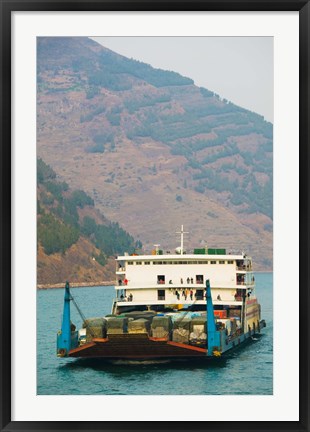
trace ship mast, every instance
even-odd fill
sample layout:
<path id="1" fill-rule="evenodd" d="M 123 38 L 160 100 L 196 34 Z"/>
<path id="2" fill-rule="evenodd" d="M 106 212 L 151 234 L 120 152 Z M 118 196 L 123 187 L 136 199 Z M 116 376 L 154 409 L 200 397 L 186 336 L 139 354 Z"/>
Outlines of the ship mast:
<path id="1" fill-rule="evenodd" d="M 188 232 L 185 232 L 183 228 L 183 225 L 181 225 L 181 230 L 180 232 L 176 232 L 176 234 L 181 234 L 181 239 L 180 254 L 183 255 L 184 251 L 184 234 L 188 234 Z"/>

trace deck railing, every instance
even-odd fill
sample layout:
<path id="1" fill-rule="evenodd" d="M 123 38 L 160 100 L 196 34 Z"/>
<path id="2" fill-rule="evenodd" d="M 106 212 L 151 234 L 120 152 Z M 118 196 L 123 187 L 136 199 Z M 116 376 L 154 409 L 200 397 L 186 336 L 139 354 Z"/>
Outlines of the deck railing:
<path id="1" fill-rule="evenodd" d="M 180 297 L 180 299 L 174 298 L 167 298 L 159 297 L 161 298 L 150 299 L 149 297 L 144 299 L 142 298 L 135 299 L 135 295 L 131 300 L 127 298 L 123 298 L 123 299 L 119 297 L 115 299 L 118 302 L 123 303 L 127 303 L 135 305 L 142 304 L 167 304 L 165 303 L 174 304 L 182 304 L 186 305 L 197 304 L 205 304 L 206 300 L 205 298 L 195 298 L 194 295 L 192 300 L 188 297 L 186 300 Z M 218 305 L 223 305 L 228 303 L 231 304 L 242 304 L 242 297 L 230 297 L 228 298 L 222 298 L 219 300 L 213 297 L 213 304 Z"/>

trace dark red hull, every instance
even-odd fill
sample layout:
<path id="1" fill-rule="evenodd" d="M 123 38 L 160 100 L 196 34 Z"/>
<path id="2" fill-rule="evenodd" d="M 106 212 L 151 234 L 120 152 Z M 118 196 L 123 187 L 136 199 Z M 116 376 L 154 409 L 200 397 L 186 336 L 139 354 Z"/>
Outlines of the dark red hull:
<path id="1" fill-rule="evenodd" d="M 114 334 L 104 339 L 97 338 L 69 352 L 69 357 L 86 358 L 127 359 L 149 359 L 172 358 L 202 358 L 206 357 L 207 349 L 161 339 L 150 338 L 147 334 L 122 334 L 118 335 Z"/>

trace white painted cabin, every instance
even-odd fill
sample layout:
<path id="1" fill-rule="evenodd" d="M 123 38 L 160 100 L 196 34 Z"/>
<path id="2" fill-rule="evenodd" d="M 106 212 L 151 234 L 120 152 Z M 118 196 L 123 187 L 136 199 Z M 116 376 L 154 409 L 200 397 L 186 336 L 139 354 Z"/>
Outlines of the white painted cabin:
<path id="1" fill-rule="evenodd" d="M 225 254 L 200 254 L 159 254 L 159 250 L 154 252 L 157 254 L 147 255 L 130 255 L 119 256 L 116 261 L 117 265 L 116 273 L 117 277 L 116 287 L 117 299 L 117 306 L 123 309 L 127 300 L 131 307 L 141 305 L 178 305 L 178 310 L 184 305 L 205 305 L 205 287 L 206 279 L 210 280 L 213 301 L 214 305 L 223 305 L 232 304 L 236 306 L 241 305 L 243 296 L 254 295 L 254 279 L 251 259 L 242 254 L 237 255 Z M 186 295 L 186 299 L 182 294 L 183 290 Z M 191 300 L 190 296 L 191 290 L 193 293 Z M 176 297 L 179 292 L 179 299 Z"/>

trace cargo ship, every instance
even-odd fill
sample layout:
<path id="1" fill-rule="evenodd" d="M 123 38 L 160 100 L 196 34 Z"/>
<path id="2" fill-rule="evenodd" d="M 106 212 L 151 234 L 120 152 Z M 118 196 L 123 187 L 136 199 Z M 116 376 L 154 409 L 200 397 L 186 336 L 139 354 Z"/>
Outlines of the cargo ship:
<path id="1" fill-rule="evenodd" d="M 149 254 L 125 254 L 116 258 L 116 274 L 115 295 L 110 314 L 102 317 L 86 318 L 72 296 L 68 281 L 65 287 L 63 315 L 61 330 L 57 333 L 57 356 L 76 358 L 100 358 L 108 360 L 193 359 L 219 359 L 254 338 L 266 324 L 261 317 L 261 308 L 255 294 L 255 279 L 252 267 L 252 259 L 243 252 L 227 252 L 223 249 L 205 247 L 188 251 L 184 249 L 184 230 L 182 225 L 180 232 L 181 244 L 173 252 L 160 249 L 160 245 L 154 245 L 154 250 Z M 70 319 L 70 302 L 75 304 L 82 318 L 82 329 L 76 330 Z"/>

